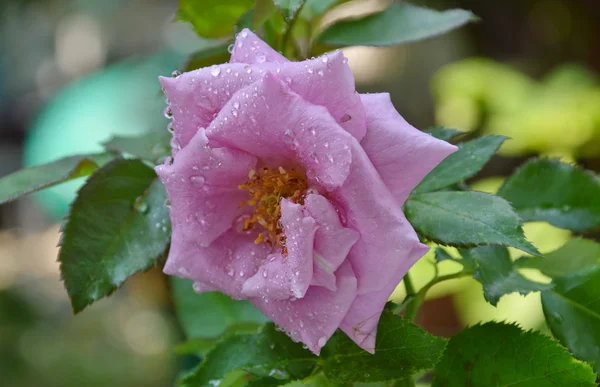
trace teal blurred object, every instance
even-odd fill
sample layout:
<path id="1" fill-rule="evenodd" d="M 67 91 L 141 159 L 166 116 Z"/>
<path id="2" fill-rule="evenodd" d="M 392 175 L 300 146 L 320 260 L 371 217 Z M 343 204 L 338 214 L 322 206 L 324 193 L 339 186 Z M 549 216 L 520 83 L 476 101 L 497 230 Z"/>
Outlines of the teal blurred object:
<path id="1" fill-rule="evenodd" d="M 102 150 L 101 143 L 107 140 L 113 135 L 133 135 L 152 130 L 166 130 L 167 122 L 162 113 L 165 106 L 164 98 L 157 80 L 158 75 L 170 74 L 173 70 L 179 68 L 185 57 L 181 53 L 163 52 L 148 58 L 129 59 L 81 79 L 69 85 L 59 92 L 41 113 L 30 130 L 25 144 L 24 159 L 25 166 L 41 164 L 66 156 L 79 153 L 98 152 Z M 34 196 L 53 219 L 59 219 L 67 213 L 68 206 L 84 179 L 79 179 L 39 193 Z"/>

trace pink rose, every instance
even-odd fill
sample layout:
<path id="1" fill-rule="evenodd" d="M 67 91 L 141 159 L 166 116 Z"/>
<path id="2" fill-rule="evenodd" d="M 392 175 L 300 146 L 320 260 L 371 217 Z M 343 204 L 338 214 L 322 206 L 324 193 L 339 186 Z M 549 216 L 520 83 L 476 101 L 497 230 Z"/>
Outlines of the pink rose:
<path id="1" fill-rule="evenodd" d="M 237 299 L 248 299 L 295 340 L 300 341 L 317 354 L 338 327 L 368 352 L 374 352 L 377 323 L 388 297 L 408 270 L 429 249 L 422 244 L 400 208 L 411 191 L 427 173 L 457 148 L 419 131 L 406 122 L 396 111 L 387 94 L 359 95 L 346 59 L 340 51 L 302 62 L 290 62 L 249 31 L 244 29 L 237 37 L 230 62 L 182 74 L 176 78 L 159 78 L 168 97 L 173 118 L 173 159 L 155 169 L 169 191 L 173 232 L 170 254 L 164 269 L 165 273 L 195 280 L 194 288 L 197 292 L 218 290 Z"/>

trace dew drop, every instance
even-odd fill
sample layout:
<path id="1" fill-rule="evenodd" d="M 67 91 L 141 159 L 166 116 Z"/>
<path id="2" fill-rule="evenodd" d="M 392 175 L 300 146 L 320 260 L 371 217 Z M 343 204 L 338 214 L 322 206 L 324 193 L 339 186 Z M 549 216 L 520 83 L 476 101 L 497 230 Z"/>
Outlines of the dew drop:
<path id="1" fill-rule="evenodd" d="M 260 63 L 264 63 L 266 61 L 266 57 L 265 54 L 261 53 L 257 53 L 256 58 L 256 62 L 260 64 Z"/>
<path id="2" fill-rule="evenodd" d="M 234 50 L 234 44 L 230 44 L 227 49 L 230 54 L 232 54 Z"/>
<path id="3" fill-rule="evenodd" d="M 180 76 L 181 74 L 181 72 L 177 70 L 176 70 L 172 72 L 171 75 L 174 78 L 176 78 Z"/>
<path id="4" fill-rule="evenodd" d="M 219 67 L 215 66 L 211 69 L 211 75 L 214 77 L 220 76 L 219 75 L 221 71 Z"/>
<path id="5" fill-rule="evenodd" d="M 319 347 L 324 347 L 327 341 L 327 337 L 323 336 L 324 337 L 319 338 L 317 343 Z"/>
<path id="6" fill-rule="evenodd" d="M 172 111 L 169 105 L 164 109 L 163 113 L 166 119 L 172 119 L 173 115 Z"/>
<path id="7" fill-rule="evenodd" d="M 205 183 L 205 178 L 202 176 L 191 176 L 189 179 L 190 183 L 195 186 L 198 187 L 203 187 Z"/>
<path id="8" fill-rule="evenodd" d="M 171 122 L 167 125 L 167 129 L 170 133 L 174 133 L 174 126 L 172 122 Z"/>

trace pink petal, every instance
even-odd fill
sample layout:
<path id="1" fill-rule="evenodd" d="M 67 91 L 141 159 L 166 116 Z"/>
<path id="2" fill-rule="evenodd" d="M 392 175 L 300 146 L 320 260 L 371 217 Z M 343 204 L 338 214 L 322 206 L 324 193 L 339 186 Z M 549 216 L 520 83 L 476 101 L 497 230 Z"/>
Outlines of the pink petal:
<path id="1" fill-rule="evenodd" d="M 361 98 L 365 108 L 368 130 L 366 136 L 361 140 L 361 145 L 381 177 L 396 199 L 398 203 L 404 203 L 410 193 L 426 175 L 446 157 L 457 150 L 455 146 L 435 138 L 416 129 L 404 120 L 398 113 L 391 102 L 389 94 L 382 93 L 380 94 L 362 94 Z"/>
<path id="2" fill-rule="evenodd" d="M 311 104 L 292 91 L 287 85 L 272 74 L 267 73 L 261 80 L 237 92 L 225 106 L 207 129 L 206 133 L 210 140 L 228 147 L 242 150 L 256 156 L 272 168 L 301 166 L 305 171 L 310 182 L 327 190 L 331 190 L 341 185 L 348 175 L 351 160 L 350 145 L 354 139 L 337 124 L 324 107 Z"/>
<path id="3" fill-rule="evenodd" d="M 304 215 L 302 206 L 285 199 L 281 199 L 281 221 L 286 237 L 287 255 L 283 256 L 279 253 L 270 255 L 268 261 L 262 265 L 258 272 L 244 283 L 243 290 L 244 295 L 248 297 L 266 297 L 273 299 L 302 298 L 306 293 L 313 275 L 313 246 L 315 233 L 317 226 L 314 219 Z"/>
<path id="4" fill-rule="evenodd" d="M 188 278 L 200 283 L 198 291 L 218 290 L 236 299 L 244 298 L 242 291 L 243 283 L 249 278 L 255 275 L 259 266 L 267 257 L 271 250 L 270 246 L 264 243 L 258 245 L 254 243 L 256 232 L 243 232 L 241 228 L 233 227 L 223 234 L 208 247 L 203 247 L 189 239 L 182 239 L 182 233 L 173 233 L 169 256 L 164 268 L 166 274 L 173 275 L 184 278 Z"/>
<path id="5" fill-rule="evenodd" d="M 169 99 L 171 110 L 173 114 L 174 136 L 176 144 L 184 148 L 199 128 L 205 128 L 209 125 L 235 92 L 261 79 L 267 72 L 271 72 L 290 86 L 291 90 L 313 104 L 326 107 L 333 117 L 348 132 L 357 138 L 362 139 L 366 132 L 365 113 L 359 96 L 355 91 L 354 78 L 341 51 L 337 51 L 317 58 L 301 62 L 269 63 L 255 64 L 229 63 L 205 68 L 185 73 L 176 78 L 159 77 L 160 81 Z M 248 106 L 243 109 L 255 110 L 264 104 L 251 93 L 247 101 Z"/>
<path id="6" fill-rule="evenodd" d="M 429 249 L 427 246 L 419 243 L 415 245 L 409 256 L 397 270 L 391 280 L 380 291 L 362 294 L 357 296 L 350 310 L 339 327 L 355 342 L 364 349 L 371 353 L 375 352 L 375 343 L 378 321 L 388 299 L 396 287 L 413 264 L 425 254 Z"/>
<path id="7" fill-rule="evenodd" d="M 356 140 L 353 139 L 351 172 L 343 186 L 332 193 L 331 198 L 345 216 L 345 226 L 360 232 L 360 238 L 350 251 L 348 258 L 351 262 L 358 281 L 358 293 L 362 294 L 382 290 L 386 284 L 391 281 L 398 269 L 405 266 L 415 245 L 419 243 L 418 237 L 411 225 L 406 219 L 399 204 L 387 188 L 365 153 Z"/>
<path id="8" fill-rule="evenodd" d="M 330 291 L 323 287 L 310 287 L 304 298 L 295 300 L 272 300 L 257 298 L 251 300 L 260 310 L 276 324 L 284 329 L 293 340 L 303 342 L 314 353 L 318 355 L 321 349 L 337 329 L 347 313 L 356 295 L 356 281 L 350 264 L 346 261 L 336 272 L 338 291 Z"/>
<path id="9" fill-rule="evenodd" d="M 315 220 L 319 227 L 315 235 L 314 250 L 314 275 L 311 285 L 324 286 L 331 290 L 336 290 L 334 273 L 346 258 L 350 250 L 359 238 L 359 233 L 349 228 L 345 228 L 340 222 L 338 213 L 330 202 L 325 197 L 315 194 L 309 194 L 305 201 L 305 209 Z"/>
<path id="10" fill-rule="evenodd" d="M 239 215 L 238 205 L 247 197 L 245 192 L 239 189 L 238 185 L 242 184 L 248 180 L 248 171 L 256 165 L 256 158 L 242 151 L 223 148 L 210 148 L 204 131 L 200 131 L 194 136 L 189 145 L 178 153 L 172 165 L 165 164 L 156 167 L 156 172 L 165 185 L 171 202 L 170 212 L 173 230 L 173 234 L 178 236 L 180 240 L 187 240 L 197 243 L 201 246 L 207 246 L 232 226 L 233 219 Z"/>
<path id="11" fill-rule="evenodd" d="M 234 63 L 235 62 L 251 64 L 259 64 L 267 62 L 289 62 L 286 58 L 272 48 L 251 31 L 248 29 L 243 29 L 237 36 L 234 44 L 230 62 Z"/>

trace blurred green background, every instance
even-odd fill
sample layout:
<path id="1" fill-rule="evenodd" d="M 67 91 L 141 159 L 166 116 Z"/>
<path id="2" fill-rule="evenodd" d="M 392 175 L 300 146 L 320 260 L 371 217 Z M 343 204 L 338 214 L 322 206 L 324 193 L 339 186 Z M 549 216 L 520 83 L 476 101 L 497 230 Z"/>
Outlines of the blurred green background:
<path id="1" fill-rule="evenodd" d="M 499 133 L 513 137 L 474 181 L 475 189 L 494 192 L 506 176 L 529 155 L 554 155 L 600 172 L 600 23 L 600 3 L 596 0 L 440 0 L 413 2 L 441 9 L 459 7 L 473 10 L 483 21 L 435 39 L 395 48 L 354 47 L 345 50 L 361 92 L 389 91 L 398 110 L 412 123 L 421 129 L 446 124 L 476 134 Z M 187 54 L 204 44 L 186 25 L 172 22 L 177 0 L 3 0 L 0 4 L 0 177 L 26 165 L 38 164 L 72 153 L 100 150 L 98 143 L 117 133 L 126 134 L 167 128 L 156 76 L 169 74 L 181 65 Z M 171 385 L 175 375 L 186 363 L 171 348 L 184 338 L 176 322 L 167 281 L 157 269 L 134 277 L 122 290 L 73 317 L 58 271 L 57 255 L 58 225 L 79 182 L 73 183 L 0 207 L 0 374 L 3 385 L 12 386 L 139 386 Z M 525 328 L 544 328 L 538 295 L 504 297 L 496 308 L 486 304 L 475 280 L 467 279 L 437 286 L 418 317 L 418 322 L 437 335 L 452 335 L 465 324 L 496 318 L 519 322 Z M 554 250 L 569 238 L 569 233 L 543 224 L 526 225 L 527 236 L 544 252 Z M 412 271 L 418 283 L 425 283 L 433 274 L 432 257 L 425 256 Z M 365 11 L 386 1 L 356 1 L 357 10 Z M 444 262 L 439 269 L 453 271 L 452 262 Z M 403 297 L 401 288 L 393 297 Z"/>

